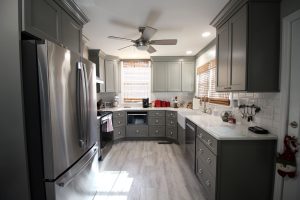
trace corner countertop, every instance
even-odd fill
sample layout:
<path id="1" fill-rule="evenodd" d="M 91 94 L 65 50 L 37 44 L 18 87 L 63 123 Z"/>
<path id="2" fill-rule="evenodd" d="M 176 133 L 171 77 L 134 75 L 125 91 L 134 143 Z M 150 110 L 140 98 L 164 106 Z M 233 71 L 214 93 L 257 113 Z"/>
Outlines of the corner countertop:
<path id="1" fill-rule="evenodd" d="M 233 124 L 227 123 L 222 121 L 220 117 L 218 117 L 206 114 L 203 114 L 199 115 L 188 115 L 185 117 L 198 126 L 218 140 L 277 140 L 277 136 L 271 133 L 267 134 L 256 134 L 248 130 L 248 126 L 247 126 L 240 124 Z"/>

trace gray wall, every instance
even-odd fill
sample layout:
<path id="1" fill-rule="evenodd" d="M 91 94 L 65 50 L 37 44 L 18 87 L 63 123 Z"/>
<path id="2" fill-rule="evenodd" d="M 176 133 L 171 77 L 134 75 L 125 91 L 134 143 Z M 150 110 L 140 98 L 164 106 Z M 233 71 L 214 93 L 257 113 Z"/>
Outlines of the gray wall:
<path id="1" fill-rule="evenodd" d="M 0 7 L 0 43 L 1 45 L 0 52 L 0 116 L 1 134 L 0 143 L 0 171 L 1 175 L 0 192 L 0 200 L 15 200 L 20 199 L 25 200 L 29 200 L 29 191 L 25 144 L 22 106 L 22 102 L 21 98 L 22 94 L 21 88 L 20 69 L 20 38 L 19 15 L 19 11 L 21 4 L 21 0 L 1 0 Z"/>
<path id="2" fill-rule="evenodd" d="M 282 0 L 281 3 L 281 17 L 284 17 L 300 9 L 300 0 Z"/>

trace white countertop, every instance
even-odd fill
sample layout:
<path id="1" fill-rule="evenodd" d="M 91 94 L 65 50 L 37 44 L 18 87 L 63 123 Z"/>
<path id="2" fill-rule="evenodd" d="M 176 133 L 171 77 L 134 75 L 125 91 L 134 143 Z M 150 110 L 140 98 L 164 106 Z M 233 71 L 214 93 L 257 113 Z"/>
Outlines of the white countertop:
<path id="1" fill-rule="evenodd" d="M 178 111 L 178 122 L 182 128 L 185 128 L 185 119 L 188 119 L 207 132 L 217 139 L 220 140 L 276 140 L 277 136 L 271 133 L 267 134 L 256 134 L 249 131 L 247 126 L 239 124 L 232 124 L 222 121 L 220 117 L 206 114 L 198 110 L 194 110 L 186 108 L 159 107 L 141 108 L 143 107 L 132 107 L 128 108 L 124 107 L 115 107 L 113 108 L 109 108 L 101 109 L 101 111 L 110 111 L 114 112 L 119 111 L 126 111 L 139 110 L 144 111 L 155 110 Z"/>
<path id="2" fill-rule="evenodd" d="M 276 140 L 277 136 L 273 134 L 269 133 L 270 134 L 256 134 L 252 132 L 249 131 L 247 126 L 243 125 L 236 124 L 232 124 L 225 122 L 222 121 L 220 117 L 213 116 L 205 114 L 200 114 L 202 115 L 188 115 L 185 117 L 207 132 L 217 139 L 220 140 Z"/>
<path id="3" fill-rule="evenodd" d="M 117 111 L 124 111 L 141 110 L 146 110 L 144 111 L 153 110 L 158 110 L 175 111 L 192 111 L 192 109 L 186 108 L 180 108 L 164 107 L 151 107 L 147 108 L 139 107 L 132 107 L 128 108 L 124 107 L 115 107 L 113 108 L 104 108 L 100 110 L 103 111 L 110 111 L 114 112 Z"/>

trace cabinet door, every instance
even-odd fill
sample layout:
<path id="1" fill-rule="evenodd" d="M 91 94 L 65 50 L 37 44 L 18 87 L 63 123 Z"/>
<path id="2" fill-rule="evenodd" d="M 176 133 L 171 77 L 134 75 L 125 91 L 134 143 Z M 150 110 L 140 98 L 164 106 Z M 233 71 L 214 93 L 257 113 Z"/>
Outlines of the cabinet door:
<path id="1" fill-rule="evenodd" d="M 181 91 L 181 62 L 168 62 L 167 77 L 167 91 Z"/>
<path id="2" fill-rule="evenodd" d="M 152 62 L 152 91 L 155 92 L 163 92 L 167 91 L 167 62 Z"/>
<path id="3" fill-rule="evenodd" d="M 120 94 L 121 90 L 121 66 L 119 62 L 115 61 L 114 62 L 114 72 L 115 88 L 115 92 L 119 92 Z"/>
<path id="4" fill-rule="evenodd" d="M 192 92 L 194 91 L 195 79 L 194 81 L 195 73 L 195 67 L 194 62 L 182 62 L 182 91 L 185 92 Z"/>
<path id="5" fill-rule="evenodd" d="M 230 54 L 231 58 L 230 72 L 229 85 L 231 88 L 231 90 L 246 90 L 246 68 L 247 62 L 246 58 L 247 52 L 247 29 L 248 25 L 247 18 L 247 5 L 246 5 L 230 19 L 230 25 L 231 47 L 231 52 Z"/>
<path id="6" fill-rule="evenodd" d="M 75 20 L 66 13 L 64 12 L 63 11 L 61 15 L 62 17 L 61 37 L 61 38 L 63 45 L 74 52 L 80 54 L 81 50 L 81 42 L 82 36 L 81 32 L 82 28 Z"/>
<path id="7" fill-rule="evenodd" d="M 115 87 L 114 66 L 114 61 L 106 60 L 105 63 L 105 74 L 106 80 L 105 79 L 106 86 L 105 84 L 106 88 L 106 92 L 115 92 Z"/>
<path id="8" fill-rule="evenodd" d="M 105 62 L 103 58 L 101 57 L 99 57 L 99 75 L 100 79 L 104 81 L 104 84 L 100 84 L 100 92 L 105 92 L 105 82 L 106 84 L 105 77 Z"/>
<path id="9" fill-rule="evenodd" d="M 59 43 L 60 41 L 61 16 L 61 10 L 59 6 L 55 2 L 51 0 L 24 0 L 24 7 L 25 11 L 23 16 L 25 19 L 23 30 L 24 30 L 34 35 L 43 39 L 47 39 Z"/>
<path id="10" fill-rule="evenodd" d="M 219 91 L 225 91 L 229 90 L 228 85 L 229 72 L 228 74 L 229 67 L 229 55 L 230 51 L 229 30 L 229 24 L 227 21 L 221 28 L 217 30 L 217 60 L 216 85 L 216 90 Z"/>

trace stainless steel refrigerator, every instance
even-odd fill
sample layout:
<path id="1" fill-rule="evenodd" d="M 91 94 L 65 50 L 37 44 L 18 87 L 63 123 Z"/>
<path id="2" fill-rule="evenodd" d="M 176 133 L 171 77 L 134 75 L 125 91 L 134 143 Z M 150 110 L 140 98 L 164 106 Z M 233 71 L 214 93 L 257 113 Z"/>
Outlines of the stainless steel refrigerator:
<path id="1" fill-rule="evenodd" d="M 30 181 L 31 199 L 64 200 L 92 200 L 96 192 L 96 180 L 98 167 L 97 124 L 96 101 L 96 85 L 95 64 L 82 58 L 77 54 L 69 50 L 48 41 L 30 40 L 22 40 L 22 74 L 25 120 L 26 136 L 28 160 L 28 168 L 30 176 Z"/>

